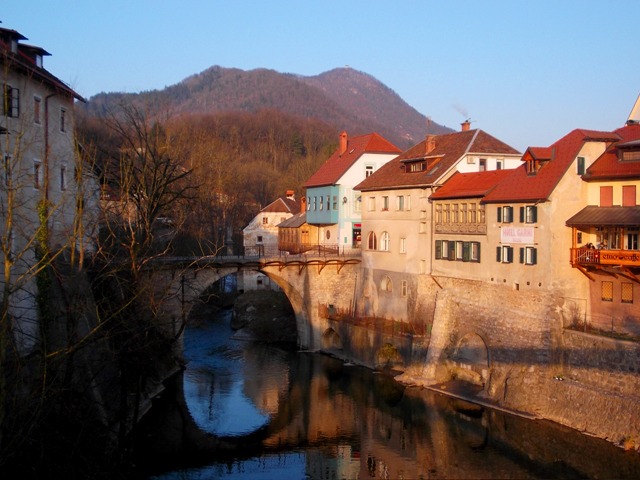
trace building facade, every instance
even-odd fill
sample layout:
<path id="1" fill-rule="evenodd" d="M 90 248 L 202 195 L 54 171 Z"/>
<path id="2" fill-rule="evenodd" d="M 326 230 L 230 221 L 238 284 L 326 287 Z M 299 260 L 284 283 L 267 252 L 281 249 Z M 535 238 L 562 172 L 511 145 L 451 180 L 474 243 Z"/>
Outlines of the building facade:
<path id="1" fill-rule="evenodd" d="M 0 195 L 3 206 L 0 223 L 4 278 L 10 278 L 11 287 L 5 290 L 13 323 L 13 329 L 19 350 L 25 354 L 38 342 L 39 332 L 36 304 L 36 275 L 45 249 L 59 251 L 66 249 L 81 253 L 91 249 L 99 198 L 97 184 L 90 168 L 78 155 L 75 141 L 74 102 L 83 98 L 44 68 L 43 57 L 49 55 L 44 49 L 22 43 L 27 38 L 16 31 L 2 28 L 0 32 L 0 59 L 2 66 L 3 105 L 0 121 L 0 150 L 2 154 L 2 180 L 0 184 Z"/>
<path id="2" fill-rule="evenodd" d="M 300 202 L 296 200 L 293 190 L 288 190 L 285 196 L 278 198 L 262 209 L 243 230 L 243 243 L 245 255 L 252 255 L 269 256 L 278 255 L 278 225 L 288 219 L 300 212 Z"/>
<path id="3" fill-rule="evenodd" d="M 361 240 L 362 202 L 361 194 L 353 188 L 365 178 L 371 175 L 401 152 L 397 147 L 376 133 L 349 138 L 346 132 L 341 132 L 338 149 L 331 156 L 309 179 L 305 184 L 307 201 L 306 205 L 307 223 L 317 228 L 317 238 L 311 239 L 314 244 L 330 245 L 340 248 L 359 248 Z"/>

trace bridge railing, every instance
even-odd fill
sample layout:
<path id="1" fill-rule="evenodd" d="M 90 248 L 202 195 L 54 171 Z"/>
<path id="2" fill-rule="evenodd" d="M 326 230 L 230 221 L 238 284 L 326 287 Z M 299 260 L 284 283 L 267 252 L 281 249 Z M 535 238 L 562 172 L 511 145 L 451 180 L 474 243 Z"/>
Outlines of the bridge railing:
<path id="1" fill-rule="evenodd" d="M 361 255 L 361 248 L 344 245 L 324 243 L 326 244 L 296 244 L 275 246 L 261 245 L 247 245 L 243 246 L 241 256 L 247 258 L 287 257 L 285 258 L 298 257 L 356 257 Z"/>

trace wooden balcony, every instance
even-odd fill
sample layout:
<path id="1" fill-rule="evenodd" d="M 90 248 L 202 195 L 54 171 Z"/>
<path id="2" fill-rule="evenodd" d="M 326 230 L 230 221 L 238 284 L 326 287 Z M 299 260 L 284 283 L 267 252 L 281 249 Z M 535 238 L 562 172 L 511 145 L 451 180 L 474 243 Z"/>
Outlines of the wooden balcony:
<path id="1" fill-rule="evenodd" d="M 573 267 L 580 266 L 584 267 L 593 266 L 613 266 L 640 267 L 640 250 L 611 250 L 605 249 L 571 248 L 571 263 Z"/>

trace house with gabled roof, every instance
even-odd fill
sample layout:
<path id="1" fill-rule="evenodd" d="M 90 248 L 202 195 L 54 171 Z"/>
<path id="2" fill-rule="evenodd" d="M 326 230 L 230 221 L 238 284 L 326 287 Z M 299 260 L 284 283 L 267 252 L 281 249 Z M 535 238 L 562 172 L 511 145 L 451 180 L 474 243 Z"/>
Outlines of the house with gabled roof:
<path id="1" fill-rule="evenodd" d="M 343 131 L 340 135 L 338 148 L 316 172 L 305 183 L 307 201 L 306 206 L 306 220 L 308 224 L 317 227 L 317 238 L 311 239 L 312 243 L 335 246 L 341 248 L 359 247 L 361 235 L 361 212 L 362 208 L 361 195 L 352 188 L 366 177 L 371 175 L 400 153 L 400 149 L 376 133 L 352 137 L 348 137 L 347 133 Z"/>
<path id="2" fill-rule="evenodd" d="M 569 266 L 568 256 L 572 243 L 571 233 L 561 226 L 583 207 L 587 199 L 587 186 L 581 179 L 585 171 L 618 137 L 615 133 L 577 129 L 566 135 L 547 148 L 529 147 L 522 157 L 522 166 L 515 170 L 483 198 L 487 221 L 487 241 L 494 255 L 484 255 L 484 281 L 518 291 L 540 290 L 554 294 L 566 311 L 584 310 L 588 287 L 579 274 Z"/>
<path id="3" fill-rule="evenodd" d="M 612 329 L 618 333 L 640 335 L 640 311 L 638 307 L 640 296 L 640 245 L 638 241 L 640 230 L 640 124 L 630 118 L 627 125 L 612 132 L 619 138 L 583 172 L 582 179 L 588 191 L 585 206 L 566 221 L 566 225 L 571 228 L 571 265 L 588 279 L 589 292 L 584 301 L 586 308 L 576 309 L 576 322 L 607 331 Z"/>
<path id="4" fill-rule="evenodd" d="M 483 254 L 490 257 L 487 239 L 487 221 L 485 213 L 485 206 L 481 199 L 513 172 L 509 170 L 494 170 L 481 172 L 465 173 L 457 172 L 430 196 L 434 211 L 433 225 L 434 237 L 432 274 L 476 280 L 484 279 Z"/>
<path id="5" fill-rule="evenodd" d="M 355 189 L 362 192 L 362 249 L 363 275 L 369 304 L 378 306 L 366 309 L 368 315 L 382 314 L 400 318 L 405 315 L 410 291 L 416 291 L 417 276 L 431 273 L 433 249 L 433 205 L 428 198 L 457 172 L 463 172 L 510 169 L 520 165 L 520 152 L 480 129 L 470 129 L 470 122 L 463 122 L 461 131 L 442 135 L 429 135 L 421 142 L 398 156 L 358 184 Z"/>
<path id="6" fill-rule="evenodd" d="M 243 244 L 245 255 L 250 255 L 271 256 L 278 255 L 278 225 L 301 211 L 301 202 L 295 199 L 295 192 L 292 190 L 287 190 L 286 195 L 278 198 L 260 210 L 243 230 Z"/>

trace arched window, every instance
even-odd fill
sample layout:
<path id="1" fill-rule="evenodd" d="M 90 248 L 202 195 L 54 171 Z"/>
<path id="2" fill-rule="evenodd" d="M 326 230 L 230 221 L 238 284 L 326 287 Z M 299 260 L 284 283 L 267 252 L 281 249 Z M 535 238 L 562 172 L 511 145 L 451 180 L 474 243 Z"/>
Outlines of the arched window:
<path id="1" fill-rule="evenodd" d="M 390 278 L 391 277 L 386 276 L 382 279 L 381 286 L 381 287 L 383 291 L 392 292 L 392 282 Z"/>
<path id="2" fill-rule="evenodd" d="M 385 231 L 385 232 L 382 233 L 381 237 L 380 250 L 383 251 L 389 251 L 390 240 L 389 237 L 389 233 Z"/>
<path id="3" fill-rule="evenodd" d="M 371 250 L 376 250 L 377 248 L 377 238 L 375 232 L 370 232 L 368 236 L 368 249 Z"/>

